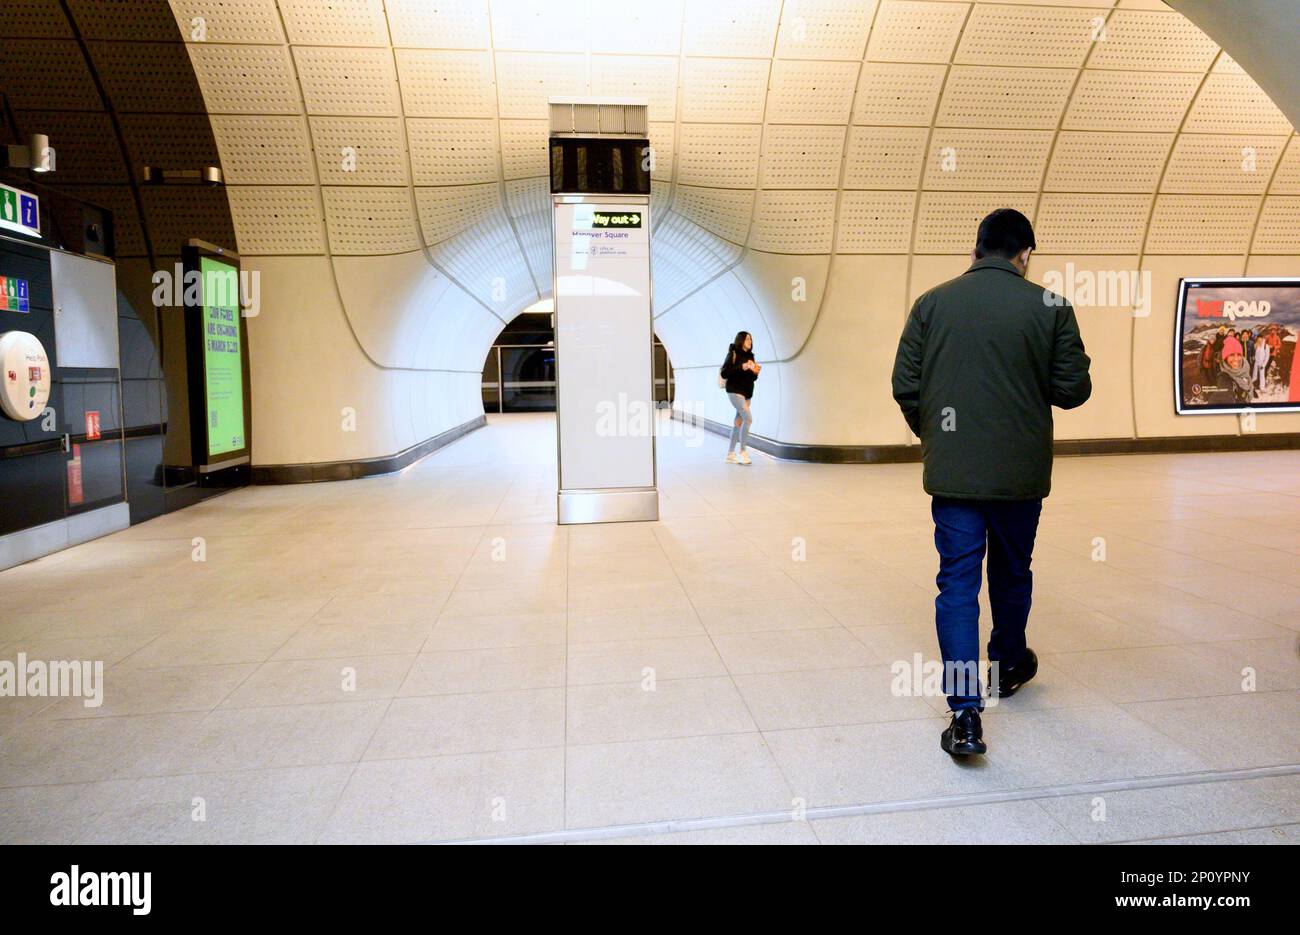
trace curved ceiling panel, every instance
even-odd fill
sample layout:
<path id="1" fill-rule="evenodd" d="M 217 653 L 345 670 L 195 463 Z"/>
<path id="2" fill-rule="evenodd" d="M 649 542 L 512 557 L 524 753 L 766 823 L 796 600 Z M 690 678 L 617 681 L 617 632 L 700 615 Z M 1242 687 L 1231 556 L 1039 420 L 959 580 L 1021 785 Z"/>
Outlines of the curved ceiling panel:
<path id="1" fill-rule="evenodd" d="M 248 252 L 373 256 L 418 253 L 453 284 L 443 299 L 506 320 L 550 289 L 545 102 L 552 93 L 637 95 L 650 101 L 656 177 L 655 300 L 658 317 L 742 261 L 758 270 L 778 256 L 965 254 L 977 219 L 997 204 L 1017 206 L 1040 223 L 1045 251 L 1136 256 L 1185 252 L 1248 254 L 1253 239 L 1268 253 L 1300 253 L 1300 234 L 1287 235 L 1297 157 L 1283 158 L 1294 133 L 1289 122 L 1245 72 L 1192 22 L 1155 0 L 1089 0 L 1007 4 L 937 0 L 687 0 L 637 12 L 595 2 L 359 0 L 241 0 L 217 6 L 177 0 L 171 4 L 190 48 L 226 166 L 241 244 Z M 777 340 L 775 356 L 797 355 L 817 321 L 816 305 L 790 313 L 782 274 L 747 276 Z M 1241 171 L 1243 151 L 1252 153 L 1253 170 Z M 195 41 L 196 17 L 207 31 Z"/>

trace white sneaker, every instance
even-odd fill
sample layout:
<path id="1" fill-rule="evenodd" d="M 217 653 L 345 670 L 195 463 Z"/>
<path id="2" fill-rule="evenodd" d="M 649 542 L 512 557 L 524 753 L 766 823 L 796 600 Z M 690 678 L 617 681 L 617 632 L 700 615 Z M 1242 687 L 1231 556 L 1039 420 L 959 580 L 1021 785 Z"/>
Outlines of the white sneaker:
<path id="1" fill-rule="evenodd" d="M 734 451 L 729 451 L 724 462 L 734 464 L 739 462 Z"/>
<path id="2" fill-rule="evenodd" d="M 745 465 L 749 465 L 752 463 L 745 449 L 741 449 L 738 454 L 737 459 L 738 463 Z"/>

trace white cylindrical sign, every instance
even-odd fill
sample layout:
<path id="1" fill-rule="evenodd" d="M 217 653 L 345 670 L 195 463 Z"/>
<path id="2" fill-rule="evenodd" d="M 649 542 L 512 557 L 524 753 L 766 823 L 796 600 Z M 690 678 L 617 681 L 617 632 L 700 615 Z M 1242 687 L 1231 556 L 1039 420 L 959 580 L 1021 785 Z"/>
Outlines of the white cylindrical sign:
<path id="1" fill-rule="evenodd" d="M 51 370 L 48 356 L 41 342 L 35 335 L 20 331 L 10 331 L 0 335 L 0 406 L 6 416 L 19 421 L 29 421 L 38 417 L 45 409 L 51 390 Z"/>

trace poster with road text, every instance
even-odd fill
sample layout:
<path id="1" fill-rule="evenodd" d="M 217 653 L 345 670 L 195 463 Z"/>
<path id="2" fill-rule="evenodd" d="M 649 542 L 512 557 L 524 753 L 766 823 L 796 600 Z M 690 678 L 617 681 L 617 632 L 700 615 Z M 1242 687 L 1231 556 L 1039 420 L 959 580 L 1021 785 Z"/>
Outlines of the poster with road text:
<path id="1" fill-rule="evenodd" d="M 1300 411 L 1300 367 L 1295 365 L 1297 338 L 1300 333 L 1300 278 L 1276 279 L 1217 279 L 1182 279 L 1179 292 L 1175 381 L 1177 413 L 1189 414 L 1258 411 Z"/>

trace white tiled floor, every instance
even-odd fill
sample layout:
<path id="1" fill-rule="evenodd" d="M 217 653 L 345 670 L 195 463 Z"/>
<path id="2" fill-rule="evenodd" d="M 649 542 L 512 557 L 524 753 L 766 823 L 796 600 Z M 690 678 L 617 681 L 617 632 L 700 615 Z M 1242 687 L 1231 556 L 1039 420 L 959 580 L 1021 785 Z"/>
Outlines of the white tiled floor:
<path id="1" fill-rule="evenodd" d="M 985 716 L 990 753 L 983 763 L 955 764 L 938 749 L 944 700 L 894 692 L 891 663 L 934 657 L 932 532 L 917 465 L 838 466 L 780 463 L 758 454 L 751 468 L 722 464 L 723 441 L 711 435 L 659 439 L 662 521 L 649 525 L 555 527 L 554 427 L 550 416 L 504 417 L 398 475 L 346 483 L 244 490 L 0 574 L 0 659 L 101 659 L 107 668 L 104 706 L 87 709 L 79 699 L 0 699 L 0 842 L 432 841 L 565 833 L 626 843 L 1203 840 L 1295 843 L 1300 837 L 1300 773 L 1193 783 L 1209 772 L 1300 765 L 1300 455 L 1295 452 L 1059 459 L 1039 539 L 1030 641 L 1043 657 L 1039 680 Z M 686 830 L 648 835 L 643 824 L 671 821 Z M 1180 776 L 1155 789 L 1132 780 Z"/>

